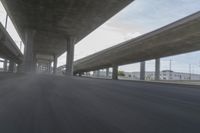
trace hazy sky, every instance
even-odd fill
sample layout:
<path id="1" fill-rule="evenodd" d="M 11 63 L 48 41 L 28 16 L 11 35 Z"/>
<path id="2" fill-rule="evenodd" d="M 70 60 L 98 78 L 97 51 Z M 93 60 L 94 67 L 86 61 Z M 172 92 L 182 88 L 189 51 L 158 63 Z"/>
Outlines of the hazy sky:
<path id="1" fill-rule="evenodd" d="M 75 47 L 75 60 L 76 60 L 99 51 L 112 46 L 120 43 L 129 39 L 136 37 L 154 30 L 182 18 L 194 13 L 200 10 L 200 0 L 136 0 L 108 21 L 86 37 L 78 43 Z M 161 60 L 161 69 L 169 69 L 169 60 L 172 60 L 172 69 L 176 71 L 181 71 L 188 72 L 189 63 L 193 65 L 193 72 L 200 73 L 200 52 L 193 52 L 193 53 L 176 56 L 165 58 Z M 130 71 L 139 71 L 139 64 L 135 64 L 133 65 L 128 65 L 120 67 L 121 70 Z M 8 30 L 13 37 L 15 41 L 19 43 L 20 40 L 18 36 L 14 31 L 12 24 L 9 22 Z M 154 70 L 154 61 L 147 61 L 147 70 Z M 4 23 L 5 14 L 2 9 L 0 4 L 0 21 Z M 59 58 L 58 65 L 61 65 L 65 63 L 65 54 Z"/>

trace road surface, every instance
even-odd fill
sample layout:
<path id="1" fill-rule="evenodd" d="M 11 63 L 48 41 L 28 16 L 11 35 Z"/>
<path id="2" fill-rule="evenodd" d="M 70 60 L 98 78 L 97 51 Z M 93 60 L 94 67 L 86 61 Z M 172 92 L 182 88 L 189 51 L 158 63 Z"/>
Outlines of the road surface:
<path id="1" fill-rule="evenodd" d="M 64 77 L 44 75 L 23 75 L 1 74 L 0 72 L 0 133 L 200 133 L 200 88 L 196 86 L 170 85 L 166 84 L 123 81 L 118 81 L 72 77 Z"/>

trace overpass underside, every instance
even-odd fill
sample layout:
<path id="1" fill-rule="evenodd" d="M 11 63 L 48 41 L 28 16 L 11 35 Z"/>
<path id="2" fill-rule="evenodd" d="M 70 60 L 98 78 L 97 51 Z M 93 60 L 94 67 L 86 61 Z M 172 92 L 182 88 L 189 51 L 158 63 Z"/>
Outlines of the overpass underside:
<path id="1" fill-rule="evenodd" d="M 103 0 L 99 1 L 89 0 L 61 0 L 57 1 L 47 0 L 7 0 L 1 0 L 9 16 L 14 23 L 25 45 L 24 58 L 23 62 L 21 65 L 22 71 L 28 73 L 32 73 L 36 71 L 36 68 L 45 66 L 50 67 L 51 62 L 54 62 L 54 67 L 53 69 L 55 74 L 57 64 L 57 57 L 67 51 L 67 56 L 66 63 L 67 65 L 66 74 L 73 75 L 74 45 L 114 15 L 133 1 L 134 0 Z"/>

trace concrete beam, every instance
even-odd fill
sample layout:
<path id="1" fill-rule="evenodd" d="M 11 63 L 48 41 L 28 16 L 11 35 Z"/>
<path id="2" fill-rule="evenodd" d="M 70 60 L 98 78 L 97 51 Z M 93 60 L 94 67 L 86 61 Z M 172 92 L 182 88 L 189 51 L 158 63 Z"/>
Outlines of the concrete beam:
<path id="1" fill-rule="evenodd" d="M 117 65 L 113 65 L 112 69 L 113 67 L 112 78 L 114 80 L 118 80 L 118 66 Z"/>
<path id="2" fill-rule="evenodd" d="M 74 54 L 74 45 L 75 39 L 74 38 L 70 38 L 68 39 L 67 40 L 67 56 L 66 60 L 67 58 L 66 63 L 66 75 L 73 76 L 73 68 Z"/>
<path id="3" fill-rule="evenodd" d="M 140 63 L 140 80 L 145 80 L 145 63 L 146 65 L 145 61 L 144 61 Z"/>
<path id="4" fill-rule="evenodd" d="M 160 80 L 160 59 L 156 59 L 155 62 L 155 80 Z"/>

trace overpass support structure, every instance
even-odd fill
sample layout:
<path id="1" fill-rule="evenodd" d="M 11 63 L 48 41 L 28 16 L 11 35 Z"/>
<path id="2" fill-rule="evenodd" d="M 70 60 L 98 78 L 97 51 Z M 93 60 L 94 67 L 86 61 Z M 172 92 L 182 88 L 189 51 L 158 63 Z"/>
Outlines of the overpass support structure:
<path id="1" fill-rule="evenodd" d="M 10 61 L 9 64 L 9 70 L 8 71 L 13 73 L 15 68 L 13 67 L 15 67 L 15 63 L 12 61 Z"/>
<path id="2" fill-rule="evenodd" d="M 155 80 L 160 80 L 160 58 L 156 59 L 155 60 Z"/>
<path id="3" fill-rule="evenodd" d="M 106 68 L 106 77 L 109 78 L 109 68 Z"/>
<path id="4" fill-rule="evenodd" d="M 34 55 L 33 49 L 34 41 L 35 31 L 33 30 L 26 30 L 25 35 L 25 44 L 24 59 L 24 63 L 23 61 L 24 65 L 23 63 L 24 66 L 23 71 L 27 73 L 30 73 L 35 71 L 34 68 L 35 70 Z"/>
<path id="5" fill-rule="evenodd" d="M 112 69 L 113 67 L 112 78 L 114 80 L 118 80 L 118 66 L 117 65 L 113 65 Z"/>
<path id="6" fill-rule="evenodd" d="M 57 59 L 56 55 L 54 55 L 53 68 L 53 74 L 56 74 L 57 64 Z"/>
<path id="7" fill-rule="evenodd" d="M 140 80 L 145 80 L 145 70 L 146 62 L 144 61 L 140 63 Z"/>
<path id="8" fill-rule="evenodd" d="M 66 63 L 66 75 L 73 76 L 73 68 L 74 54 L 74 47 L 75 39 L 73 38 L 68 38 L 67 41 L 67 56 L 66 60 L 67 58 Z"/>
<path id="9" fill-rule="evenodd" d="M 3 65 L 4 71 L 5 72 L 7 72 L 7 66 L 8 62 L 7 59 L 5 59 L 3 64 L 4 66 Z"/>

